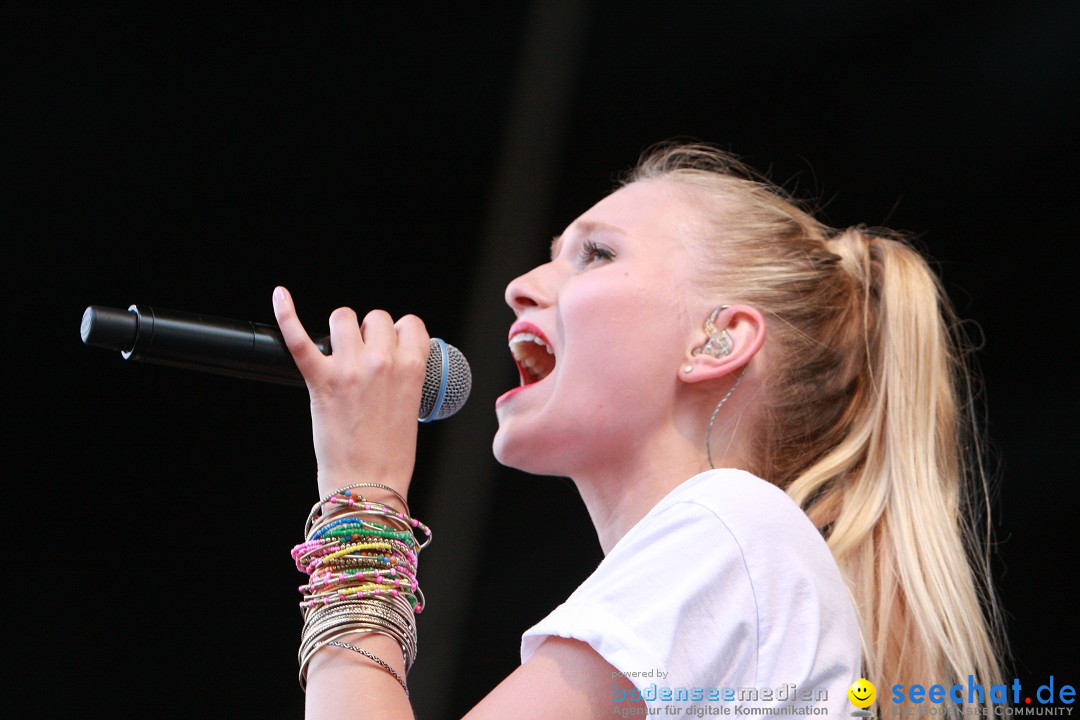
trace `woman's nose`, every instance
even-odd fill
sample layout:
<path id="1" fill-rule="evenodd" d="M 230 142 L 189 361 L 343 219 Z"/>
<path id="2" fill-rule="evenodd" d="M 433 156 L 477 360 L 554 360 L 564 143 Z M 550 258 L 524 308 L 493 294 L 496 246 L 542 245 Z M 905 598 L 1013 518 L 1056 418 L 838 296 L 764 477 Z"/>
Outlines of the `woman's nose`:
<path id="1" fill-rule="evenodd" d="M 516 278 L 508 284 L 504 296 L 507 303 L 514 312 L 519 315 L 526 309 L 540 307 L 550 302 L 550 294 L 549 283 L 545 281 L 545 270 L 550 264 L 539 266 Z"/>

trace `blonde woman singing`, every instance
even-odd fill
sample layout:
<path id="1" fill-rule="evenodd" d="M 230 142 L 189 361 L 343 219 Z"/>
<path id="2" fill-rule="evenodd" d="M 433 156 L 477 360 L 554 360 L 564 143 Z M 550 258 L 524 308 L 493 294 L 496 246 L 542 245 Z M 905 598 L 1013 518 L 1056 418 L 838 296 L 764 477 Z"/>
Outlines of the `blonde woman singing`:
<path id="1" fill-rule="evenodd" d="M 699 713 L 729 701 L 724 689 L 798 687 L 797 693 L 762 692 L 756 704 L 777 709 L 818 707 L 837 717 L 851 713 L 846 689 L 863 675 L 884 692 L 895 683 L 1000 682 L 991 586 L 987 564 L 973 551 L 971 489 L 984 491 L 965 418 L 967 377 L 953 334 L 955 319 L 934 272 L 901 236 L 882 229 L 825 227 L 779 190 L 711 146 L 667 144 L 645 155 L 623 185 L 578 217 L 553 242 L 550 261 L 511 281 L 504 296 L 514 316 L 507 330 L 522 383 L 498 398 L 494 453 L 500 462 L 527 472 L 571 477 L 585 502 L 606 558 L 564 603 L 523 634 L 521 665 L 468 713 L 470 720 L 609 717 L 615 714 Z M 407 500 L 416 447 L 416 416 L 430 340 L 421 319 L 339 309 L 329 317 L 334 355 L 325 357 L 311 342 L 284 287 L 273 293 L 277 320 L 309 388 L 320 494 L 297 565 L 311 574 L 301 652 L 309 718 L 411 718 L 406 673 L 416 649 L 413 615 L 423 601 L 417 551 L 427 529 L 408 515 Z"/>

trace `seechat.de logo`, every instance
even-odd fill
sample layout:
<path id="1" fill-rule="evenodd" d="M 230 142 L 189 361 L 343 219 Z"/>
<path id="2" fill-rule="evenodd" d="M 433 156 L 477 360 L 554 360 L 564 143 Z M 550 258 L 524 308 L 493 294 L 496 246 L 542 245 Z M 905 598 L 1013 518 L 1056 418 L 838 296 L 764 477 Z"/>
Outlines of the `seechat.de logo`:
<path id="1" fill-rule="evenodd" d="M 1018 679 L 1014 678 L 1010 684 L 995 684 L 988 688 L 976 682 L 973 675 L 969 675 L 966 684 L 957 683 L 950 686 L 935 684 L 928 687 L 920 684 L 905 685 L 899 684 L 891 686 L 890 700 L 895 704 L 924 705 L 923 711 L 931 706 L 949 703 L 958 706 L 966 703 L 971 706 L 993 707 L 994 714 L 999 716 L 1052 715 L 1071 715 L 1071 707 L 1058 708 L 1046 706 L 1053 704 L 1071 706 L 1075 701 L 1076 692 L 1073 686 L 1056 682 L 1054 676 L 1050 676 L 1047 683 L 1039 686 L 1032 696 L 1024 692 Z M 915 708 L 895 708 L 896 713 L 914 714 Z"/>

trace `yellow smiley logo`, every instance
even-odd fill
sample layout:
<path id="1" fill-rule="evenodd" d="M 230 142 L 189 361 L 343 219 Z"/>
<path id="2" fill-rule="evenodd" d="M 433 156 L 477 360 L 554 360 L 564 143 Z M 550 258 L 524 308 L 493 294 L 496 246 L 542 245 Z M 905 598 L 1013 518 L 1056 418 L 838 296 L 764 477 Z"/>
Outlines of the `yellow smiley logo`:
<path id="1" fill-rule="evenodd" d="M 861 678 L 849 687 L 848 696 L 851 703 L 858 708 L 866 708 L 873 704 L 876 698 L 876 689 L 874 685 L 866 679 Z"/>

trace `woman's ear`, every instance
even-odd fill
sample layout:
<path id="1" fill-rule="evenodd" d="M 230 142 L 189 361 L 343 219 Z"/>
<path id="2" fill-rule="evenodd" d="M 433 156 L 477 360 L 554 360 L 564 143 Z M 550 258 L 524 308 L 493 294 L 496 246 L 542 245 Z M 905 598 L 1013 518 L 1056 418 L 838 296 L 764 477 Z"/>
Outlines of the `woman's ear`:
<path id="1" fill-rule="evenodd" d="M 684 382 L 697 382 L 720 378 L 744 367 L 763 345 L 766 329 L 764 317 L 757 308 L 747 305 L 738 304 L 717 308 L 707 319 L 703 319 L 703 326 L 692 336 L 679 376 Z"/>

